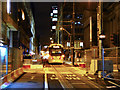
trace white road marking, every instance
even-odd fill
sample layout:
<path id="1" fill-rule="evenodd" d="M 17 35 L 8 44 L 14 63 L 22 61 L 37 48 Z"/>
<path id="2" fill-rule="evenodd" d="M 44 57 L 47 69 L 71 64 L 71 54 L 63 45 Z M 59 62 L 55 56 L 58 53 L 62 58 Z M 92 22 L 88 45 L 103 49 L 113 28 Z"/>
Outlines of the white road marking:
<path id="1" fill-rule="evenodd" d="M 35 76 L 31 76 L 31 79 L 34 79 Z"/>
<path id="2" fill-rule="evenodd" d="M 74 73 L 72 76 L 76 77 L 76 75 Z"/>
<path id="3" fill-rule="evenodd" d="M 47 74 L 45 72 L 45 90 L 48 90 L 48 83 L 47 78 Z"/>
<path id="4" fill-rule="evenodd" d="M 81 78 L 77 77 L 76 76 L 77 80 L 81 80 L 79 79 Z"/>
<path id="5" fill-rule="evenodd" d="M 106 88 L 116 88 L 116 86 L 106 86 Z"/>
<path id="6" fill-rule="evenodd" d="M 111 81 L 108 81 L 108 82 L 117 86 L 120 87 L 120 85 L 117 84 Z"/>

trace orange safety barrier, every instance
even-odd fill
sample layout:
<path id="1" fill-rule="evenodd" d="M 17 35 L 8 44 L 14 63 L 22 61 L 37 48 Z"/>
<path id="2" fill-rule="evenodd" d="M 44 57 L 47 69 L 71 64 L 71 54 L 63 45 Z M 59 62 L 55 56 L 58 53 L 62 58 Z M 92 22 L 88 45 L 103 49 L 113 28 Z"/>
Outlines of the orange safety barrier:
<path id="1" fill-rule="evenodd" d="M 7 77 L 6 75 L 3 79 L 3 80 L 2 84 L 3 83 L 7 82 Z"/>
<path id="2" fill-rule="evenodd" d="M 6 88 L 9 84 L 19 77 L 23 72 L 23 68 L 18 68 L 20 69 L 15 70 L 12 72 L 6 75 L 0 79 L 1 82 L 0 89 Z"/>
<path id="3" fill-rule="evenodd" d="M 81 67 L 84 68 L 85 68 L 85 64 L 81 64 Z"/>
<path id="4" fill-rule="evenodd" d="M 14 72 L 12 72 L 11 75 L 11 79 L 14 80 L 15 78 Z"/>
<path id="5" fill-rule="evenodd" d="M 26 69 L 30 68 L 30 65 L 23 65 L 23 68 Z"/>
<path id="6" fill-rule="evenodd" d="M 24 67 L 20 68 L 19 73 L 22 74 L 23 72 L 23 68 Z"/>

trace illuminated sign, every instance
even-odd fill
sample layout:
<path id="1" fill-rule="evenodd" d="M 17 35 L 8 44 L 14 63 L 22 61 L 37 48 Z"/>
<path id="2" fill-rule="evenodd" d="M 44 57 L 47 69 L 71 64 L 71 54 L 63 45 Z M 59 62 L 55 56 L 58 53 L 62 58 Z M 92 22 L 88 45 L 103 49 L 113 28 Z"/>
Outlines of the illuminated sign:
<path id="1" fill-rule="evenodd" d="M 57 21 L 57 18 L 52 18 L 52 21 Z"/>
<path id="2" fill-rule="evenodd" d="M 53 13 L 51 13 L 51 16 L 53 16 Z"/>
<path id="3" fill-rule="evenodd" d="M 53 10 L 53 13 L 58 13 L 58 10 Z"/>
<path id="4" fill-rule="evenodd" d="M 52 26 L 52 29 L 56 29 L 56 26 Z"/>
<path id="5" fill-rule="evenodd" d="M 83 42 L 80 42 L 80 47 L 83 47 Z"/>
<path id="6" fill-rule="evenodd" d="M 60 46 L 53 46 L 53 48 L 60 48 Z"/>
<path id="7" fill-rule="evenodd" d="M 67 46 L 71 47 L 70 46 L 70 42 L 67 42 Z"/>

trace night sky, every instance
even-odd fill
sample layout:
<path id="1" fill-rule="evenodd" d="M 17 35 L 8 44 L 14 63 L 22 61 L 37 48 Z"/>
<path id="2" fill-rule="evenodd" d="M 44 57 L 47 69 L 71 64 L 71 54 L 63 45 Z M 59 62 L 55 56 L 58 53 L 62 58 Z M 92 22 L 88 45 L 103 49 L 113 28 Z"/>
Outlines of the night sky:
<path id="1" fill-rule="evenodd" d="M 40 44 L 44 45 L 47 44 L 49 45 L 50 41 L 49 37 L 50 38 L 51 23 L 50 15 L 51 9 L 50 11 L 52 3 L 48 2 L 34 2 L 30 5 L 32 5 L 34 20 L 35 18 L 35 26 L 37 39 L 39 40 Z"/>

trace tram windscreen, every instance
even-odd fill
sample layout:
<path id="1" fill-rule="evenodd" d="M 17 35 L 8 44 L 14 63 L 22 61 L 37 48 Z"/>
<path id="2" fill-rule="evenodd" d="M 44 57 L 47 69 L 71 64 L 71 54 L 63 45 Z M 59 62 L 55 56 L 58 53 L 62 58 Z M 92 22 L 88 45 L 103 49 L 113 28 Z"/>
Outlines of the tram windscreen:
<path id="1" fill-rule="evenodd" d="M 51 50 L 50 48 L 50 54 L 53 56 L 61 56 L 63 52 L 63 50 L 61 49 L 56 49 L 52 48 Z"/>

